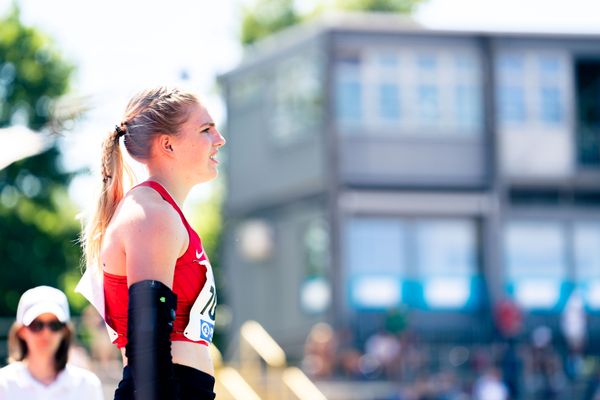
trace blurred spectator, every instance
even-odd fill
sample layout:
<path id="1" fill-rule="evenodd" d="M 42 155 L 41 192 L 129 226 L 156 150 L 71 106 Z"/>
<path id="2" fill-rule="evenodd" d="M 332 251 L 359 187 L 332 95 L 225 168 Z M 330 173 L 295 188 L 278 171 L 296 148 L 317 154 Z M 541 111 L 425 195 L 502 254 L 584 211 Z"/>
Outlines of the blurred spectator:
<path id="1" fill-rule="evenodd" d="M 374 362 L 377 369 L 381 371 L 387 379 L 394 378 L 399 367 L 400 361 L 400 355 L 401 345 L 398 337 L 385 330 L 381 330 L 368 338 L 365 344 L 365 356 L 370 358 Z"/>
<path id="2" fill-rule="evenodd" d="M 591 378 L 587 384 L 583 398 L 583 400 L 600 400 L 600 372 L 596 369 Z"/>
<path id="3" fill-rule="evenodd" d="M 577 380 L 582 375 L 583 365 L 583 351 L 586 339 L 586 317 L 583 298 L 579 290 L 575 288 L 569 299 L 562 314 L 561 323 L 562 332 L 568 346 L 568 352 L 566 357 L 565 369 L 568 377 L 573 381 Z"/>
<path id="4" fill-rule="evenodd" d="M 575 289 L 568 300 L 562 315 L 561 322 L 561 328 L 570 349 L 579 353 L 583 348 L 586 337 L 586 318 L 583 298 L 579 290 Z"/>
<path id="5" fill-rule="evenodd" d="M 507 339 L 500 359 L 500 363 L 502 372 L 503 380 L 506 385 L 510 399 L 519 399 L 521 392 L 521 383 L 520 378 L 523 371 L 521 359 L 517 351 L 516 339 L 512 338 Z"/>
<path id="6" fill-rule="evenodd" d="M 337 348 L 335 334 L 331 326 L 325 323 L 318 323 L 313 326 L 306 340 L 304 351 L 303 368 L 309 376 L 318 379 L 331 377 L 334 371 L 336 362 L 335 357 Z"/>
<path id="7" fill-rule="evenodd" d="M 560 357 L 552 347 L 552 333 L 551 329 L 545 326 L 538 326 L 533 331 L 531 337 L 532 345 L 527 376 L 529 381 L 528 386 L 528 392 L 532 394 L 536 399 L 545 400 L 559 399 L 566 390 L 567 383 L 561 365 Z"/>
<path id="8" fill-rule="evenodd" d="M 401 367 L 400 378 L 406 381 L 412 381 L 415 379 L 425 371 L 429 362 L 428 355 L 419 341 L 416 335 L 411 331 L 407 329 L 400 337 L 400 361 Z"/>
<path id="9" fill-rule="evenodd" d="M 434 386 L 435 390 L 434 397 L 437 400 L 460 400 L 468 398 L 467 394 L 463 392 L 458 379 L 454 371 L 448 370 L 441 372 L 434 377 Z"/>
<path id="10" fill-rule="evenodd" d="M 40 286 L 24 292 L 19 301 L 16 319 L 9 332 L 8 342 L 9 360 L 10 364 L 0 370 L 0 399 L 39 400 L 102 400 L 102 391 L 100 381 L 94 374 L 82 368 L 67 363 L 73 335 L 73 329 L 69 322 L 70 316 L 67 298 L 60 290 L 46 286 Z"/>
<path id="11" fill-rule="evenodd" d="M 354 341 L 354 336 L 350 328 L 344 328 L 338 332 L 338 360 L 340 371 L 346 378 L 362 378 L 362 375 L 360 365 L 362 354 L 355 346 Z"/>
<path id="12" fill-rule="evenodd" d="M 106 329 L 104 321 L 100 315 L 93 306 L 90 305 L 84 309 L 82 316 L 82 327 L 89 339 L 89 345 L 91 352 L 91 356 L 97 367 L 97 372 L 102 379 L 106 378 L 113 380 L 115 379 L 120 380 L 121 376 L 122 362 L 121 354 L 111 342 L 109 337 L 106 333 Z"/>
<path id="13" fill-rule="evenodd" d="M 495 322 L 498 329 L 504 338 L 509 338 L 517 336 L 521 332 L 523 321 L 522 312 L 516 303 L 513 300 L 506 298 L 497 303 L 494 312 Z"/>
<path id="14" fill-rule="evenodd" d="M 476 381 L 473 391 L 473 396 L 474 400 L 505 400 L 509 399 L 508 389 L 501 379 L 498 369 L 491 367 L 481 376 Z"/>

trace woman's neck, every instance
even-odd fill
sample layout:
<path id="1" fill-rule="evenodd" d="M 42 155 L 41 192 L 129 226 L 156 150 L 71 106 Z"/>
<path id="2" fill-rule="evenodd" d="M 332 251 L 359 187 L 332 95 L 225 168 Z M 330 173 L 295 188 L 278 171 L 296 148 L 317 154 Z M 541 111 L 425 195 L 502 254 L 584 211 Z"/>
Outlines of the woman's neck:
<path id="1" fill-rule="evenodd" d="M 154 181 L 158 183 L 165 188 L 181 208 L 190 190 L 191 190 L 191 186 L 187 185 L 183 182 L 179 182 L 175 179 L 167 175 L 158 173 L 153 173 L 151 171 L 148 180 Z"/>
<path id="2" fill-rule="evenodd" d="M 24 362 L 30 373 L 34 379 L 45 385 L 49 385 L 55 381 L 58 375 L 55 369 L 55 366 L 53 358 L 44 357 L 40 356 L 37 357 L 30 354 Z"/>

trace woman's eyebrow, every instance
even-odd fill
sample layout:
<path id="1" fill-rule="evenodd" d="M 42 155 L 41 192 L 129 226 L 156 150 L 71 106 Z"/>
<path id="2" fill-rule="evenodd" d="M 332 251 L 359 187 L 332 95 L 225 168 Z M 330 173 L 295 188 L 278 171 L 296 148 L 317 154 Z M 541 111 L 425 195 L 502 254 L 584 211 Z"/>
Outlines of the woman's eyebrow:
<path id="1" fill-rule="evenodd" d="M 200 128 L 203 128 L 208 126 L 211 127 L 215 127 L 215 123 L 211 121 L 212 122 L 206 122 L 200 125 Z"/>

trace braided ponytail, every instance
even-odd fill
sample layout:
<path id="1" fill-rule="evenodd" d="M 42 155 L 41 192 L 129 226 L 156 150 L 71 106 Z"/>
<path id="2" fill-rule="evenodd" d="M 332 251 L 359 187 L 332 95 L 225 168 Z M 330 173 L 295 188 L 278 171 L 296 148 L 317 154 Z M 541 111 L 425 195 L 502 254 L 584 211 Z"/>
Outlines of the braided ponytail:
<path id="1" fill-rule="evenodd" d="M 124 195 L 124 171 L 131 183 L 133 179 L 133 175 L 128 165 L 124 162 L 119 143 L 119 138 L 124 135 L 126 131 L 117 126 L 114 131 L 109 132 L 102 145 L 101 171 L 102 179 L 102 187 L 97 203 L 95 211 L 88 223 L 82 235 L 82 242 L 86 263 L 88 265 L 98 264 L 100 249 L 103 237 L 107 227 L 115 211 L 117 206 Z"/>

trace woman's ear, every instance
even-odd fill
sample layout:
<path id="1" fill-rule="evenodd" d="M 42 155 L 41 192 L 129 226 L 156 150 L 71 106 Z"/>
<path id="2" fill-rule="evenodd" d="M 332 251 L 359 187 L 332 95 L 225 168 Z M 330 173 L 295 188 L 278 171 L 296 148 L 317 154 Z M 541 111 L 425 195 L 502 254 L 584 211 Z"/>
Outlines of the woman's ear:
<path id="1" fill-rule="evenodd" d="M 173 148 L 173 139 L 171 135 L 164 134 L 160 134 L 157 141 L 158 149 L 160 153 L 163 153 L 168 155 L 172 155 L 174 151 Z"/>

